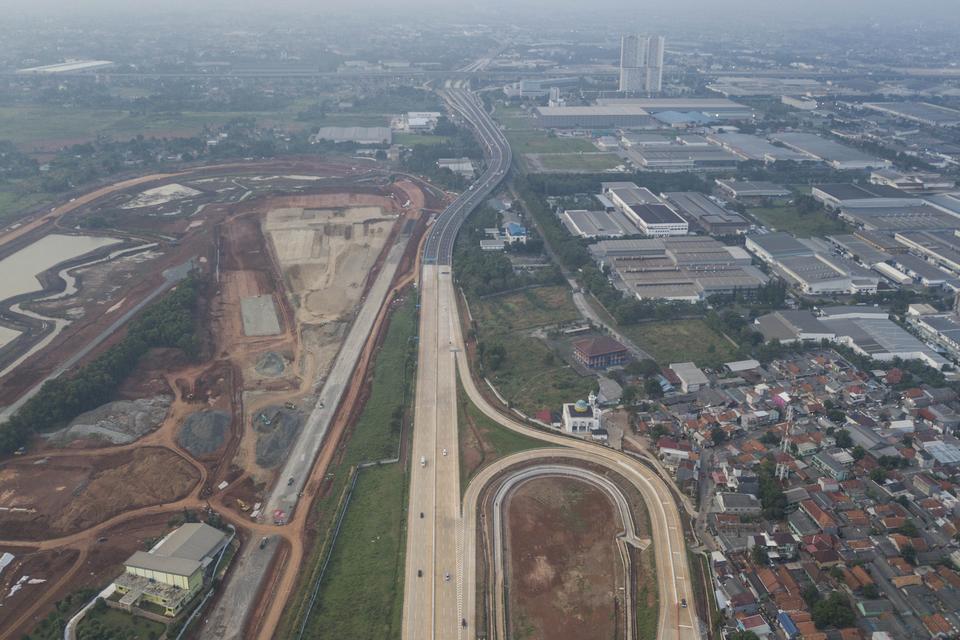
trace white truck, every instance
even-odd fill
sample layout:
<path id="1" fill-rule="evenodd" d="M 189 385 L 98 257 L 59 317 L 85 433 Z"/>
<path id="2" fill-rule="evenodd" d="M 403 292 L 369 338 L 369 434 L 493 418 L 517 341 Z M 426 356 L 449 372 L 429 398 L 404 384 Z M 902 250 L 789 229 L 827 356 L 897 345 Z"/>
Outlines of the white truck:
<path id="1" fill-rule="evenodd" d="M 425 456 L 421 456 L 420 461 L 420 465 L 421 467 L 425 467 L 426 465 L 426 460 Z"/>

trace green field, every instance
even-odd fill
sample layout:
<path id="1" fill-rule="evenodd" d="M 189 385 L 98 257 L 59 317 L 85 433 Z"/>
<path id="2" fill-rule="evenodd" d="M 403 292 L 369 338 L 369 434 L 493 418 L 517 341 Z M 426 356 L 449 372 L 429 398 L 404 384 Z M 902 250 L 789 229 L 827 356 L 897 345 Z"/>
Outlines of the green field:
<path id="1" fill-rule="evenodd" d="M 423 135 L 404 133 L 393 134 L 392 142 L 395 144 L 407 146 L 430 145 L 435 145 L 450 143 L 450 138 L 446 136 L 432 135 Z"/>
<path id="2" fill-rule="evenodd" d="M 570 290 L 565 286 L 548 286 L 528 289 L 522 291 L 492 296 L 470 303 L 470 310 L 482 333 L 491 332 L 508 332 L 579 320 L 580 316 L 573 302 Z"/>
<path id="3" fill-rule="evenodd" d="M 161 636 L 167 627 L 163 624 L 114 609 L 108 607 L 102 602 L 92 608 L 84 617 L 77 627 L 77 640 L 93 640 L 101 638 L 122 638 L 126 640 L 155 640 Z"/>
<path id="4" fill-rule="evenodd" d="M 56 196 L 40 191 L 36 180 L 18 180 L 0 183 L 0 225 L 4 225 L 20 216 L 24 210 L 43 203 L 50 203 L 56 200 Z"/>
<path id="5" fill-rule="evenodd" d="M 458 385 L 458 435 L 460 455 L 460 487 L 461 495 L 465 492 L 469 481 L 482 467 L 496 460 L 517 452 L 535 448 L 556 446 L 551 443 L 540 441 L 510 430 L 497 423 L 479 410 L 468 397 L 463 389 L 462 385 Z"/>
<path id="6" fill-rule="evenodd" d="M 597 386 L 594 378 L 581 376 L 567 364 L 543 341 L 529 335 L 529 330 L 578 320 L 580 316 L 574 305 L 568 288 L 560 286 L 529 289 L 511 294 L 494 296 L 471 302 L 471 312 L 476 322 L 481 342 L 485 345 L 501 345 L 504 350 L 503 360 L 494 371 L 486 371 L 486 375 L 511 405 L 530 415 L 542 409 L 558 410 L 562 403 L 585 397 Z"/>
<path id="7" fill-rule="evenodd" d="M 533 156 L 526 156 L 528 165 L 538 166 L 547 171 L 570 172 L 601 172 L 613 169 L 620 165 L 624 164 L 624 160 L 615 154 L 611 153 L 564 153 L 562 154 L 541 154 Z"/>
<path id="8" fill-rule="evenodd" d="M 766 226 L 782 231 L 790 232 L 799 237 L 821 236 L 838 233 L 844 233 L 847 229 L 843 222 L 830 216 L 821 210 L 807 213 L 800 213 L 794 206 L 782 206 L 780 207 L 760 207 L 747 209 L 749 213 L 755 217 Z"/>
<path id="9" fill-rule="evenodd" d="M 536 119 L 523 110 L 519 107 L 506 107 L 498 105 L 494 113 L 495 119 L 502 124 L 507 130 L 527 130 L 536 128 L 537 124 Z"/>
<path id="10" fill-rule="evenodd" d="M 165 113 L 135 114 L 123 110 L 91 108 L 68 108 L 52 106 L 32 106 L 0 107 L 0 140 L 10 140 L 27 150 L 52 148 L 92 140 L 101 135 L 123 140 L 141 135 L 159 137 L 180 137 L 197 135 L 205 126 L 216 127 L 234 119 L 251 117 L 262 123 L 292 130 L 315 126 L 388 126 L 390 115 L 363 113 L 327 113 L 321 118 L 298 119 L 297 114 L 301 109 L 301 105 L 293 105 L 286 110 L 262 112 L 224 112 L 190 111 Z"/>
<path id="11" fill-rule="evenodd" d="M 506 135 L 514 153 L 518 154 L 537 153 L 563 153 L 592 152 L 596 151 L 596 147 L 588 140 L 584 138 L 558 137 L 548 135 L 545 131 L 539 130 L 537 131 L 507 131 Z"/>
<path id="12" fill-rule="evenodd" d="M 699 366 L 711 367 L 736 358 L 736 348 L 723 336 L 714 331 L 702 319 L 685 319 L 644 323 L 633 325 L 621 325 L 620 330 L 640 348 L 648 352 L 662 367 L 672 363 L 693 361 Z"/>
<path id="13" fill-rule="evenodd" d="M 506 355 L 500 367 L 494 372 L 487 371 L 487 376 L 509 403 L 529 416 L 543 409 L 559 410 L 562 404 L 584 398 L 592 391 L 596 390 L 597 383 L 595 377 L 583 377 L 558 356 L 542 341 L 517 332 L 498 337 L 498 341 L 506 348 Z"/>
<path id="14" fill-rule="evenodd" d="M 404 572 L 406 499 L 407 476 L 404 468 L 399 463 L 363 470 L 357 483 L 332 557 L 320 589 L 320 594 L 307 626 L 307 637 L 387 639 L 400 637 Z"/>
<path id="15" fill-rule="evenodd" d="M 362 471 L 322 584 L 319 597 L 307 623 L 307 637 L 341 637 L 398 638 L 402 611 L 405 508 L 408 478 L 406 470 L 400 464 L 387 464 Z M 330 531 L 338 513 L 338 506 L 355 464 L 396 456 L 399 440 L 400 416 L 410 402 L 414 370 L 416 324 L 415 299 L 411 297 L 393 314 L 384 343 L 376 358 L 371 393 L 349 438 L 341 460 L 329 468 L 333 476 L 329 490 L 313 507 L 316 530 L 320 532 L 317 543 L 304 564 L 303 578 L 287 609 L 279 637 L 289 637 L 291 629 L 302 621 L 311 592 L 328 549 Z"/>

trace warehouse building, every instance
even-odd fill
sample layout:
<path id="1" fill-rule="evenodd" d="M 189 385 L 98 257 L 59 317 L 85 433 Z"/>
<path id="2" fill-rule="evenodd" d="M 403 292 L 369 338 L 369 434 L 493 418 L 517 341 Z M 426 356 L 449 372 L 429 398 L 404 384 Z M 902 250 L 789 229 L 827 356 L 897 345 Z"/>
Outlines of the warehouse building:
<path id="1" fill-rule="evenodd" d="M 699 301 L 714 295 L 750 295 L 767 282 L 767 276 L 751 265 L 750 255 L 741 248 L 725 246 L 713 239 L 700 236 L 687 236 L 656 239 L 628 240 L 607 240 L 590 245 L 591 256 L 603 267 L 611 267 L 611 279 L 616 287 L 640 299 L 654 299 L 684 301 Z"/>
<path id="2" fill-rule="evenodd" d="M 909 206 L 918 202 L 916 198 L 893 187 L 880 184 L 829 183 L 814 185 L 811 189 L 811 194 L 813 198 L 828 208 L 835 210 L 850 207 L 898 207 Z"/>
<path id="3" fill-rule="evenodd" d="M 647 189 L 639 187 L 631 182 L 602 183 L 603 193 L 613 204 L 617 210 L 623 214 L 645 235 L 656 237 L 679 235 L 687 235 L 690 226 L 681 216 L 664 204 L 660 198 Z"/>
<path id="4" fill-rule="evenodd" d="M 911 324 L 918 329 L 920 335 L 945 351 L 955 360 L 960 361 L 960 317 L 955 313 L 944 313 L 915 316 L 910 318 Z"/>
<path id="5" fill-rule="evenodd" d="M 720 98 L 601 98 L 596 101 L 597 106 L 629 106 L 642 109 L 651 114 L 657 114 L 668 111 L 683 112 L 698 112 L 716 119 L 731 120 L 744 120 L 753 119 L 756 114 L 752 108 L 728 99 Z"/>
<path id="6" fill-rule="evenodd" d="M 702 370 L 701 370 L 692 362 L 686 362 L 682 363 L 673 363 L 668 366 L 674 372 L 681 383 L 681 388 L 684 393 L 693 393 L 709 386 L 709 380 Z"/>
<path id="7" fill-rule="evenodd" d="M 643 235 L 642 231 L 622 213 L 616 210 L 612 211 L 567 210 L 561 215 L 561 220 L 571 235 L 589 239 L 617 238 L 634 235 Z"/>
<path id="8" fill-rule="evenodd" d="M 736 133 L 716 133 L 708 136 L 708 139 L 734 154 L 743 160 L 764 162 L 768 164 L 780 161 L 813 162 L 814 160 L 807 155 L 784 147 L 775 145 L 763 138 L 752 134 Z"/>
<path id="9" fill-rule="evenodd" d="M 915 284 L 930 288 L 938 288 L 945 287 L 955 291 L 960 291 L 960 278 L 936 267 L 918 256 L 908 253 L 895 254 L 890 261 L 897 270 L 909 276 Z"/>
<path id="10" fill-rule="evenodd" d="M 905 206 L 875 206 L 845 207 L 839 214 L 840 218 L 855 226 L 867 231 L 889 234 L 900 232 L 923 231 L 952 233 L 960 227 L 960 221 L 957 217 L 921 200 L 915 200 L 912 204 Z"/>
<path id="11" fill-rule="evenodd" d="M 932 263 L 942 267 L 955 274 L 960 274 L 960 238 L 953 235 L 937 234 L 925 231 L 896 233 L 895 238 L 896 240 Z"/>
<path id="12" fill-rule="evenodd" d="M 903 172 L 893 169 L 880 169 L 872 172 L 870 176 L 871 183 L 895 188 L 907 193 L 919 193 L 949 189 L 953 189 L 956 185 L 955 181 L 936 173 L 913 171 L 915 172 Z"/>
<path id="13" fill-rule="evenodd" d="M 540 126 L 546 128 L 586 128 L 590 129 L 635 128 L 655 129 L 663 126 L 645 110 L 639 107 L 623 105 L 621 106 L 576 106 L 536 107 L 535 114 Z"/>
<path id="14" fill-rule="evenodd" d="M 392 138 L 392 130 L 388 127 L 322 127 L 311 138 L 311 143 L 316 144 L 322 141 L 327 141 L 337 143 L 351 142 L 361 145 L 390 145 Z"/>
<path id="15" fill-rule="evenodd" d="M 865 108 L 915 122 L 932 126 L 953 127 L 960 125 L 960 111 L 941 106 L 923 102 L 881 102 L 877 103 L 863 103 Z"/>
<path id="16" fill-rule="evenodd" d="M 700 147 L 678 144 L 666 146 L 632 148 L 627 151 L 627 156 L 634 164 L 647 170 L 665 172 L 696 171 L 728 171 L 735 170 L 739 159 L 731 153 L 719 147 Z"/>
<path id="17" fill-rule="evenodd" d="M 826 163 L 838 170 L 849 170 L 882 168 L 891 166 L 890 161 L 872 156 L 855 149 L 811 133 L 787 132 L 770 136 L 774 141 L 779 142 L 794 150 Z"/>
<path id="18" fill-rule="evenodd" d="M 884 263 L 892 258 L 891 254 L 880 250 L 856 236 L 851 234 L 842 234 L 840 235 L 828 236 L 827 240 L 847 256 L 869 267 Z"/>
<path id="19" fill-rule="evenodd" d="M 119 599 L 114 606 L 129 611 L 136 607 L 144 606 L 161 610 L 165 616 L 175 617 L 201 589 L 215 563 L 216 558 L 228 543 L 226 534 L 208 525 L 200 523 L 189 523 L 183 525 L 166 536 L 148 552 L 136 551 L 125 563 L 125 572 L 114 581 Z"/>
<path id="20" fill-rule="evenodd" d="M 938 369 L 950 363 L 945 359 L 884 315 L 886 310 L 879 312 L 871 307 L 843 307 L 834 309 L 832 318 L 830 307 L 824 311 L 829 314 L 819 318 L 804 310 L 788 310 L 778 311 L 759 317 L 755 322 L 757 328 L 767 341 L 776 340 L 785 343 L 827 340 L 845 345 L 860 354 L 879 361 L 889 362 L 895 359 L 917 360 Z"/>
<path id="21" fill-rule="evenodd" d="M 781 258 L 774 263 L 774 269 L 788 281 L 806 294 L 815 295 L 876 293 L 880 278 L 851 261 L 841 257 L 815 253 L 811 255 L 804 255 Z"/>
<path id="22" fill-rule="evenodd" d="M 783 258 L 794 256 L 809 256 L 813 254 L 813 250 L 799 241 L 793 236 L 785 232 L 775 232 L 775 233 L 751 235 L 747 236 L 745 244 L 747 250 L 758 256 L 763 261 L 771 264 Z"/>
<path id="23" fill-rule="evenodd" d="M 780 185 L 771 182 L 728 179 L 717 179 L 715 182 L 723 194 L 733 199 L 750 202 L 765 199 L 779 199 L 788 198 L 792 195 L 791 191 Z"/>
<path id="24" fill-rule="evenodd" d="M 678 212 L 691 223 L 711 235 L 726 235 L 742 233 L 749 229 L 750 223 L 738 213 L 732 212 L 720 206 L 703 194 L 696 192 L 668 192 L 663 195 L 674 210 Z"/>

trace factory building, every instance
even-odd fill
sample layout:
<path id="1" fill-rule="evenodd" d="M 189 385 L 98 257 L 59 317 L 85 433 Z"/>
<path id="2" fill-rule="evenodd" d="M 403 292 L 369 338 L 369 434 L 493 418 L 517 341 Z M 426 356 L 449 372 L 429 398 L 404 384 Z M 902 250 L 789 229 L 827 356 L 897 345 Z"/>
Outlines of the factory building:
<path id="1" fill-rule="evenodd" d="M 716 133 L 708 136 L 711 141 L 733 153 L 743 160 L 758 161 L 769 164 L 780 161 L 813 162 L 814 160 L 805 154 L 782 147 L 774 145 L 765 139 L 755 135 L 739 133 Z"/>
<path id="2" fill-rule="evenodd" d="M 214 565 L 217 556 L 227 544 L 227 536 L 221 531 L 202 523 L 187 523 L 166 536 L 148 552 L 137 551 L 124 563 L 125 571 L 115 581 L 116 593 L 120 596 L 116 603 L 119 608 L 130 611 L 144 603 L 153 608 L 159 608 L 165 616 L 175 617 L 201 589 Z"/>
<path id="3" fill-rule="evenodd" d="M 679 213 L 691 223 L 711 235 L 730 235 L 744 232 L 750 227 L 750 223 L 739 214 L 725 209 L 703 194 L 695 192 L 668 192 L 663 195 L 673 209 Z"/>
<path id="4" fill-rule="evenodd" d="M 811 133 L 789 132 L 773 135 L 772 139 L 813 158 L 822 161 L 839 170 L 849 170 L 883 168 L 891 166 L 890 161 L 872 156 L 855 149 Z"/>
<path id="5" fill-rule="evenodd" d="M 788 198 L 792 195 L 791 191 L 780 185 L 771 182 L 728 179 L 718 179 L 714 181 L 726 197 L 742 201 L 753 202 L 765 199 L 781 199 Z"/>
<path id="6" fill-rule="evenodd" d="M 656 129 L 663 126 L 643 108 L 626 105 L 621 106 L 540 106 L 535 109 L 535 113 L 540 126 L 546 128 L 583 128 L 594 129 L 637 128 Z"/>
<path id="7" fill-rule="evenodd" d="M 654 299 L 684 301 L 699 301 L 714 295 L 751 295 L 767 281 L 767 276 L 751 265 L 750 255 L 741 248 L 725 246 L 713 239 L 700 236 L 685 236 L 656 239 L 601 241 L 590 246 L 591 255 L 602 266 L 609 266 L 614 286 L 640 299 Z"/>
<path id="8" fill-rule="evenodd" d="M 687 221 L 669 207 L 658 197 L 647 189 L 639 187 L 631 182 L 619 182 L 615 183 L 602 183 L 603 193 L 613 204 L 616 209 L 623 214 L 645 235 L 656 237 L 686 235 L 690 229 Z"/>

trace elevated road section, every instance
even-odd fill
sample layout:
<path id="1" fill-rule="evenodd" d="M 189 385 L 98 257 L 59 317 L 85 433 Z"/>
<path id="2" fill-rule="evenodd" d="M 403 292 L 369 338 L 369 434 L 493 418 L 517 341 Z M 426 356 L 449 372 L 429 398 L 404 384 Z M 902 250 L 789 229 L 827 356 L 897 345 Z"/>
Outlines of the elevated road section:
<path id="1" fill-rule="evenodd" d="M 511 149 L 504 135 L 474 95 L 466 90 L 452 89 L 441 92 L 450 109 L 464 119 L 473 129 L 484 150 L 488 167 L 478 180 L 465 191 L 438 217 L 430 231 L 424 249 L 424 264 L 451 265 L 455 239 L 463 223 L 473 210 L 484 201 L 503 180 L 512 162 Z"/>

